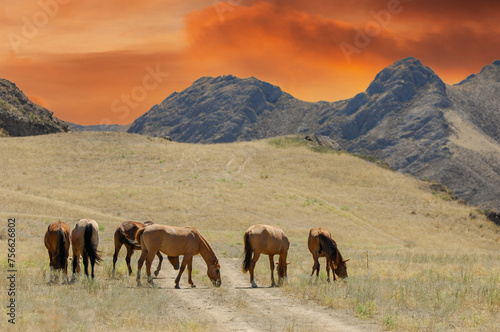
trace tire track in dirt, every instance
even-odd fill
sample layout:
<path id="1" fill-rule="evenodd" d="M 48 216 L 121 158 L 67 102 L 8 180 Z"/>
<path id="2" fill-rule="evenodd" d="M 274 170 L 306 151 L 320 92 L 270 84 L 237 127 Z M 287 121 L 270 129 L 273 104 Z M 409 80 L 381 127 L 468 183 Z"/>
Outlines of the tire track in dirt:
<path id="1" fill-rule="evenodd" d="M 155 283 L 160 287 L 159 291 L 166 290 L 180 315 L 194 318 L 214 324 L 217 331 L 317 331 L 327 329 L 331 331 L 369 331 L 378 330 L 375 326 L 329 308 L 318 305 L 312 302 L 306 303 L 287 295 L 279 288 L 269 288 L 267 284 L 255 289 L 250 287 L 248 274 L 242 274 L 240 266 L 240 260 L 232 258 L 220 259 L 221 268 L 222 284 L 220 288 L 208 287 L 206 283 L 201 280 L 205 276 L 205 263 L 196 257 L 193 263 L 193 269 L 199 269 L 200 273 L 192 278 L 198 287 L 191 289 L 187 282 L 186 271 L 183 275 L 180 284 L 181 290 L 173 290 L 173 279 L 177 273 L 170 266 L 160 272 L 160 279 L 156 279 Z"/>

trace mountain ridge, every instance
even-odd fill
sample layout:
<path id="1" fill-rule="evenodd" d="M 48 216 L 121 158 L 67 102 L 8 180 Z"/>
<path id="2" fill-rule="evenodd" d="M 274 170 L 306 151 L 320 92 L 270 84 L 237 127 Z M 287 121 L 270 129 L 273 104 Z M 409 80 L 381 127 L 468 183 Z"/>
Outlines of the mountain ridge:
<path id="1" fill-rule="evenodd" d="M 5 79 L 0 79 L 0 134 L 3 136 L 20 136 L 39 135 L 60 132 L 66 132 L 69 130 L 67 124 L 63 121 L 53 116 L 53 112 L 41 106 L 34 103 L 13 83 Z"/>
<path id="2" fill-rule="evenodd" d="M 231 75 L 215 77 L 201 77 L 185 90 L 174 93 L 137 119 L 130 128 L 129 132 L 158 136 L 168 136 L 177 141 L 193 143 L 218 143 L 251 140 L 291 134 L 304 135 L 317 134 L 327 136 L 339 143 L 341 147 L 349 152 L 368 155 L 384 160 L 395 170 L 421 178 L 426 178 L 443 183 L 456 192 L 458 196 L 473 204 L 500 211 L 500 190 L 496 189 L 496 184 L 500 185 L 500 169 L 494 165 L 500 164 L 500 156 L 490 151 L 487 153 L 454 138 L 462 135 L 466 127 L 477 128 L 469 132 L 482 137 L 479 141 L 487 142 L 490 138 L 500 144 L 499 86 L 498 88 L 500 60 L 486 66 L 479 73 L 472 75 L 455 85 L 449 85 L 443 82 L 433 70 L 414 57 L 409 57 L 397 61 L 380 71 L 364 92 L 360 92 L 352 98 L 334 102 L 308 102 L 297 99 L 276 86 L 253 77 L 241 79 Z M 484 194 L 481 188 L 487 188 L 488 194 Z"/>

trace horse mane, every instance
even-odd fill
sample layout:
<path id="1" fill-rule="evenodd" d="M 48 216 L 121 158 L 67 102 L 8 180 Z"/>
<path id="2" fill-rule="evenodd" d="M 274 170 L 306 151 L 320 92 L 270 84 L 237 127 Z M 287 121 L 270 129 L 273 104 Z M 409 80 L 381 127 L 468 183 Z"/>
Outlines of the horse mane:
<path id="1" fill-rule="evenodd" d="M 97 249 L 93 246 L 91 241 L 93 230 L 93 226 L 90 222 L 85 226 L 84 239 L 84 252 L 86 252 L 89 258 L 92 263 L 98 263 L 103 260 L 102 259 L 99 255 Z"/>
<path id="2" fill-rule="evenodd" d="M 64 269 L 67 265 L 68 253 L 66 250 L 66 240 L 64 231 L 61 227 L 57 230 L 58 236 L 57 245 L 56 250 L 55 269 Z"/>
<path id="3" fill-rule="evenodd" d="M 199 236 L 201 240 L 206 246 L 209 251 L 212 252 L 215 258 L 215 262 L 213 263 L 217 263 L 218 261 L 217 257 L 216 256 L 214 251 L 208 242 L 201 234 L 198 230 L 193 227 L 189 226 L 187 227 L 190 228 L 192 230 Z"/>
<path id="4" fill-rule="evenodd" d="M 325 251 L 329 258 L 333 262 L 334 262 L 336 266 L 338 264 L 338 260 L 340 253 L 334 240 L 322 233 L 318 234 L 318 235 L 320 246 L 320 253 L 323 249 Z M 341 255 L 339 259 L 342 259 Z"/>

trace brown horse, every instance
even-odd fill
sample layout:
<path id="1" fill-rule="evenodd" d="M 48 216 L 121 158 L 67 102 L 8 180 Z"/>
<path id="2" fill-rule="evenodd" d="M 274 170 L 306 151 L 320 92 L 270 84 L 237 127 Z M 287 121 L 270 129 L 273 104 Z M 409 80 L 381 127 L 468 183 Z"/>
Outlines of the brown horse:
<path id="1" fill-rule="evenodd" d="M 68 259 L 70 244 L 70 228 L 66 223 L 59 221 L 50 224 L 45 235 L 44 242 L 49 254 L 50 263 L 50 270 L 49 283 L 53 283 L 53 270 L 63 270 L 64 276 L 63 284 L 69 283 L 67 272 Z"/>
<path id="2" fill-rule="evenodd" d="M 258 287 L 254 279 L 254 268 L 261 254 L 268 255 L 270 264 L 272 287 L 276 286 L 274 278 L 274 255 L 279 255 L 279 260 L 277 264 L 278 280 L 278 286 L 282 284 L 283 280 L 287 280 L 287 254 L 289 247 L 289 241 L 282 229 L 277 226 L 261 225 L 253 225 L 244 233 L 244 259 L 242 266 L 243 274 L 250 270 L 250 281 L 253 288 Z"/>
<path id="3" fill-rule="evenodd" d="M 132 254 L 133 254 L 134 250 L 141 250 L 141 246 L 135 240 L 135 236 L 138 230 L 154 223 L 150 221 L 143 222 L 145 223 L 130 221 L 124 221 L 116 230 L 114 236 L 115 251 L 113 257 L 113 263 L 112 276 L 115 277 L 115 267 L 119 252 L 123 244 L 127 248 L 126 262 L 130 276 L 132 272 L 130 263 Z M 174 257 L 168 256 L 168 259 L 176 271 L 179 269 L 179 256 Z M 153 274 L 157 277 L 162 265 L 163 257 L 159 251 L 157 255 L 159 262 L 156 270 Z"/>
<path id="4" fill-rule="evenodd" d="M 332 239 L 330 231 L 328 229 L 321 227 L 315 227 L 310 230 L 308 241 L 308 247 L 313 257 L 314 263 L 311 276 L 312 276 L 316 270 L 316 276 L 320 275 L 319 274 L 320 265 L 318 259 L 320 257 L 326 257 L 326 261 L 327 281 L 330 282 L 330 267 L 331 267 L 334 280 L 336 280 L 335 274 L 341 278 L 347 278 L 347 271 L 346 262 L 349 260 L 344 260 L 337 246 L 336 242 Z"/>
<path id="5" fill-rule="evenodd" d="M 88 261 L 90 260 L 92 270 L 91 273 L 91 277 L 94 278 L 94 265 L 103 260 L 99 255 L 97 248 L 99 242 L 98 225 L 94 220 L 88 219 L 82 219 L 77 222 L 71 233 L 71 237 L 73 253 L 73 282 L 75 278 L 75 273 L 80 273 L 80 267 L 79 260 L 81 255 L 83 261 L 85 273 L 87 277 L 89 276 L 88 269 Z"/>
<path id="6" fill-rule="evenodd" d="M 194 227 L 180 227 L 161 225 L 155 224 L 138 230 L 136 234 L 136 241 L 141 244 L 142 253 L 138 263 L 137 282 L 140 287 L 140 272 L 145 259 L 146 261 L 146 270 L 148 278 L 148 282 L 154 286 L 151 275 L 151 264 L 156 253 L 160 251 L 169 256 L 177 256 L 184 255 L 178 274 L 175 280 L 175 288 L 179 289 L 179 282 L 186 265 L 188 269 L 188 282 L 192 287 L 196 287 L 192 280 L 192 262 L 193 256 L 200 254 L 207 265 L 207 274 L 214 286 L 218 287 L 221 285 L 220 266 L 217 258 L 213 250 L 203 236 Z"/>

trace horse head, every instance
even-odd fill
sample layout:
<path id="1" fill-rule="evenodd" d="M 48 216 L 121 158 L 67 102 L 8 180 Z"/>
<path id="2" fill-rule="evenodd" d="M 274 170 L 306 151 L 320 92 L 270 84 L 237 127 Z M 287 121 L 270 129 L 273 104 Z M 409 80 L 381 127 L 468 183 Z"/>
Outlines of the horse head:
<path id="1" fill-rule="evenodd" d="M 334 273 L 341 278 L 347 278 L 348 276 L 346 263 L 349 259 L 345 260 L 343 260 L 338 264 L 334 270 Z"/>
<path id="2" fill-rule="evenodd" d="M 217 259 L 214 263 L 208 266 L 207 274 L 210 279 L 215 287 L 220 287 L 221 285 L 220 266 L 218 261 Z"/>

